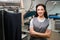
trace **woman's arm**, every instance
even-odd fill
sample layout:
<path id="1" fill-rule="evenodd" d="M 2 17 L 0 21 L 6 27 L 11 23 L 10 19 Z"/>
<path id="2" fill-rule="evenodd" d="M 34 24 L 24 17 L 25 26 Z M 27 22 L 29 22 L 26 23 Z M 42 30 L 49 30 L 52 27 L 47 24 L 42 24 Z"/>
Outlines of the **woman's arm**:
<path id="1" fill-rule="evenodd" d="M 45 33 L 41 33 L 34 31 L 33 27 L 31 27 L 30 30 L 30 35 L 36 37 L 38 37 L 49 38 L 51 34 L 51 30 L 47 29 Z"/>
<path id="2" fill-rule="evenodd" d="M 47 29 L 45 33 L 42 33 L 34 31 L 33 24 L 33 18 L 30 22 L 30 29 L 29 27 L 30 31 L 30 35 L 36 37 L 40 37 L 49 38 L 51 34 L 51 27 L 50 24 L 52 23 L 49 23 L 49 27 Z"/>

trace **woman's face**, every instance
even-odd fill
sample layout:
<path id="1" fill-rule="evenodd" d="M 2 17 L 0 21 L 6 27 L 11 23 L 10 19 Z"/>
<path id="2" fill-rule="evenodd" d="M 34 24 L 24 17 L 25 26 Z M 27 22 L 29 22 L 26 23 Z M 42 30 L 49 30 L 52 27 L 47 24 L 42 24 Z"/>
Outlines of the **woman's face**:
<path id="1" fill-rule="evenodd" d="M 38 6 L 37 8 L 37 12 L 38 16 L 41 16 L 39 17 L 44 16 L 44 13 L 45 11 L 43 6 Z"/>

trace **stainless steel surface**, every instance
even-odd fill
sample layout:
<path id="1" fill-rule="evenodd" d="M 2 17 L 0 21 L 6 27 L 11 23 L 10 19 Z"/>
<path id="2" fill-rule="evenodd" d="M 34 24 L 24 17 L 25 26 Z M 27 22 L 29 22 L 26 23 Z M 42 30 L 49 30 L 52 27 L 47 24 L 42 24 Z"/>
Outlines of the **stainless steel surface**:
<path id="1" fill-rule="evenodd" d="M 60 20 L 55 20 L 55 28 L 56 30 L 60 30 Z"/>

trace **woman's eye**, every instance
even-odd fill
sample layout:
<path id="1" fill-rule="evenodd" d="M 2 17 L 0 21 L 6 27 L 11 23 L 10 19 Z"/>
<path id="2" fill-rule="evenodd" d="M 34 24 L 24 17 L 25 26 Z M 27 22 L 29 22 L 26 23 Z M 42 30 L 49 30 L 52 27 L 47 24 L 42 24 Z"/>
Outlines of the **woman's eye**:
<path id="1" fill-rule="evenodd" d="M 45 9 L 40 9 L 43 11 Z"/>

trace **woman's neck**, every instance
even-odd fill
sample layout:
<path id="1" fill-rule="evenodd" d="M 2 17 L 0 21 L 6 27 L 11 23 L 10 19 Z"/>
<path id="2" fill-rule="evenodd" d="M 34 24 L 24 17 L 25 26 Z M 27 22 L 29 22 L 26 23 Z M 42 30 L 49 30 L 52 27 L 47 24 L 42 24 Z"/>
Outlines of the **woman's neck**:
<path id="1" fill-rule="evenodd" d="M 38 18 L 42 20 L 43 19 L 46 17 L 42 16 L 38 16 Z"/>

